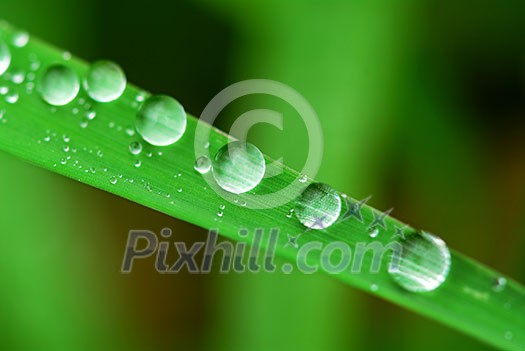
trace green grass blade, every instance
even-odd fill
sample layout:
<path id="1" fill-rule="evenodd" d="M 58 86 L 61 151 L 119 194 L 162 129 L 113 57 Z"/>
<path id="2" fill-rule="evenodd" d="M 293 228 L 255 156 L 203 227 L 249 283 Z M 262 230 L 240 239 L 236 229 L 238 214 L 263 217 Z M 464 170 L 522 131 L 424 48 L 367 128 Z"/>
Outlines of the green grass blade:
<path id="1" fill-rule="evenodd" d="M 89 100 L 83 90 L 74 102 L 64 107 L 52 108 L 41 99 L 36 86 L 30 94 L 27 90 L 27 83 L 19 85 L 7 80 L 7 75 L 0 77 L 0 85 L 18 92 L 19 97 L 17 103 L 6 103 L 4 96 L 0 101 L 0 111 L 6 110 L 0 125 L 0 149 L 47 169 L 205 228 L 218 228 L 222 235 L 235 240 L 251 242 L 255 228 L 263 228 L 267 234 L 271 228 L 279 228 L 281 233 L 277 247 L 277 255 L 294 261 L 297 251 L 291 246 L 286 246 L 288 234 L 304 233 L 299 237 L 299 244 L 316 241 L 326 244 L 335 241 L 341 241 L 353 247 L 358 243 L 378 241 L 385 245 L 391 242 L 396 228 L 404 225 L 392 217 L 386 217 L 387 230 L 375 239 L 369 237 L 366 225 L 356 220 L 347 220 L 322 231 L 308 231 L 295 219 L 286 216 L 293 203 L 269 209 L 257 210 L 231 205 L 210 189 L 202 176 L 193 170 L 195 157 L 194 136 L 198 120 L 190 116 L 185 136 L 171 147 L 157 148 L 146 144 L 140 157 L 130 155 L 129 146 L 132 141 L 141 141 L 138 135 L 132 133 L 137 109 L 136 96 L 144 91 L 129 85 L 121 98 L 112 103 L 100 104 Z M 380 273 L 361 272 L 357 275 L 347 271 L 333 276 L 335 278 L 448 325 L 495 346 L 511 350 L 525 350 L 525 288 L 508 277 L 505 288 L 498 292 L 493 289 L 494 280 L 502 275 L 452 250 L 452 265 L 447 281 L 438 289 L 429 293 L 409 293 L 395 284 L 387 272 L 388 259 L 382 259 Z M 86 63 L 75 58 L 70 59 L 59 50 L 32 37 L 25 47 L 17 48 L 10 44 L 12 60 L 11 69 L 27 70 L 35 56 L 41 64 L 36 73 L 36 81 L 44 68 L 56 62 L 62 62 L 82 77 L 88 68 Z M 261 193 L 268 193 L 294 182 L 300 175 L 287 167 L 282 175 L 264 180 L 256 190 Z M 228 136 L 208 125 L 210 132 L 210 154 L 214 153 L 228 141 Z M 97 115 L 95 119 L 84 125 L 86 111 L 77 103 L 80 98 L 88 100 Z M 15 29 L 3 24 L 0 28 L 0 39 L 10 43 Z M 371 223 L 376 212 L 366 205 L 363 209 L 364 223 Z M 319 263 L 320 251 L 312 251 L 308 261 Z M 248 237 L 242 237 L 237 233 L 240 228 L 250 228 Z M 222 217 L 216 216 L 222 203 L 227 206 Z M 363 261 L 364 268 L 371 264 L 371 258 L 367 254 Z M 138 157 L 143 166 L 137 168 L 133 164 Z"/>

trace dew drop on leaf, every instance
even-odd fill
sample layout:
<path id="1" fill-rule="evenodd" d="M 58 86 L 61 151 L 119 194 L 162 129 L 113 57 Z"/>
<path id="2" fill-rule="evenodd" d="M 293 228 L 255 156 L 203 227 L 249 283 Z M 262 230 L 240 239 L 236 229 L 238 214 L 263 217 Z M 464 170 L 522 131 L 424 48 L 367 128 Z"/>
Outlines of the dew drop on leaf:
<path id="1" fill-rule="evenodd" d="M 219 149 L 215 156 L 212 169 L 214 178 L 218 185 L 223 189 L 231 193 L 238 194 L 244 193 L 253 189 L 260 183 L 264 176 L 266 167 L 264 157 L 260 150 L 252 144 L 240 141 L 233 141 Z"/>
<path id="2" fill-rule="evenodd" d="M 108 61 L 97 61 L 91 65 L 83 81 L 84 88 L 88 94 L 93 100 L 104 103 L 113 101 L 119 98 L 125 90 L 127 81 L 123 69 L 115 63 Z"/>
<path id="3" fill-rule="evenodd" d="M 80 88 L 80 84 L 76 73 L 68 67 L 61 65 L 53 65 L 46 70 L 41 77 L 38 86 L 39 92 L 44 100 L 51 105 L 56 106 L 62 106 L 71 102 L 77 95 Z"/>
<path id="4" fill-rule="evenodd" d="M 137 141 L 130 143 L 129 148 L 130 153 L 134 155 L 139 155 L 142 151 L 142 144 L 139 142 L 135 142 Z"/>
<path id="5" fill-rule="evenodd" d="M 206 156 L 201 156 L 195 161 L 194 168 L 195 170 L 201 174 L 205 174 L 209 172 L 211 168 L 211 160 Z"/>
<path id="6" fill-rule="evenodd" d="M 449 250 L 445 242 L 441 239 L 431 234 L 422 231 L 421 233 L 413 234 L 401 241 L 402 249 L 398 252 L 393 252 L 389 268 L 389 273 L 396 283 L 406 290 L 414 292 L 426 292 L 434 290 L 444 283 L 449 273 L 451 262 L 451 258 Z"/>
<path id="7" fill-rule="evenodd" d="M 137 114 L 136 121 L 136 128 L 140 135 L 149 143 L 156 146 L 168 146 L 178 141 L 183 135 L 186 129 L 187 118 L 186 113 L 182 105 L 176 100 L 168 96 L 160 95 L 156 95 L 148 98 L 141 107 Z"/>
<path id="8" fill-rule="evenodd" d="M 333 188 L 328 185 L 321 183 L 312 183 L 305 189 L 297 199 L 294 213 L 301 223 L 305 226 L 312 229 L 324 229 L 332 225 L 339 217 L 342 205 L 340 196 Z"/>
<path id="9" fill-rule="evenodd" d="M 0 42 L 0 76 L 4 74 L 6 72 L 10 65 L 11 61 L 11 54 L 8 47 L 1 41 Z"/>

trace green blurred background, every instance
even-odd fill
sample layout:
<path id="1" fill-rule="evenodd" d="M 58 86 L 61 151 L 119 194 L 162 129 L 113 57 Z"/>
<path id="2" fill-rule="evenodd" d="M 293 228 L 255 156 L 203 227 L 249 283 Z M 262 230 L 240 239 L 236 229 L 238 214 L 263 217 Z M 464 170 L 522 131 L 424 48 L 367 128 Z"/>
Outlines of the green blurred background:
<path id="1" fill-rule="evenodd" d="M 116 61 L 124 68 L 130 81 L 150 91 L 170 94 L 183 103 L 188 111 L 197 116 L 215 94 L 233 82 L 253 78 L 275 79 L 298 90 L 315 108 L 321 120 L 325 137 L 325 155 L 318 179 L 358 199 L 374 193 L 371 204 L 379 209 L 395 208 L 393 215 L 415 226 L 440 234 L 451 246 L 521 281 L 525 282 L 525 213 L 525 4 L 521 1 L 480 2 L 402 1 L 211 1 L 161 1 L 133 2 L 121 0 L 1 0 L 0 17 L 87 60 L 106 58 Z M 177 241 L 205 241 L 206 231 L 35 167 L 1 153 L 0 197 L 3 201 L 0 223 L 4 253 L 0 257 L 1 288 L 0 293 L 0 350 L 142 350 L 165 349 L 202 350 L 444 350 L 490 350 L 475 340 L 324 276 L 269 274 L 159 275 L 150 264 L 139 262 L 130 276 L 119 273 L 128 230 L 173 228 Z M 285 113 L 285 131 L 259 125 L 251 136 L 264 151 L 294 167 L 302 167 L 307 141 L 296 115 Z M 217 124 L 226 131 L 235 117 L 234 110 Z"/>

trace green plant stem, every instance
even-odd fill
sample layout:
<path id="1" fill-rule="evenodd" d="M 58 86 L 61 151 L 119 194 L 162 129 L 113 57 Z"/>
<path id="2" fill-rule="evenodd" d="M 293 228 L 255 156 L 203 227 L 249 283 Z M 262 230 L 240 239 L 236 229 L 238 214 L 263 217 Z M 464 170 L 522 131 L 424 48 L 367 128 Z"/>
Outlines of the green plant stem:
<path id="1" fill-rule="evenodd" d="M 405 225 L 390 216 L 385 219 L 386 229 L 375 239 L 369 237 L 366 224 L 372 221 L 377 211 L 368 206 L 362 208 L 363 223 L 354 219 L 347 220 L 321 231 L 308 231 L 295 219 L 286 216 L 294 203 L 263 210 L 254 210 L 228 203 L 208 187 L 202 176 L 193 170 L 195 129 L 199 121 L 189 116 L 186 134 L 173 146 L 158 148 L 146 144 L 140 157 L 129 153 L 129 143 L 141 140 L 137 134 L 131 135 L 137 108 L 135 98 L 141 90 L 129 84 L 121 98 L 112 103 L 100 104 L 90 100 L 82 90 L 76 101 L 64 107 L 52 108 L 43 101 L 35 88 L 31 94 L 26 91 L 26 84 L 18 85 L 6 80 L 5 75 L 0 78 L 0 83 L 19 93 L 19 100 L 13 104 L 1 102 L 0 110 L 5 110 L 4 123 L 0 123 L 0 149 L 49 170 L 122 197 L 204 228 L 217 228 L 225 237 L 250 243 L 256 228 L 262 228 L 267 236 L 272 228 L 280 228 L 277 255 L 294 262 L 298 250 L 287 244 L 287 234 L 299 235 L 299 246 L 314 240 L 326 244 L 335 241 L 341 241 L 354 248 L 357 243 L 368 243 L 374 240 L 386 245 L 392 241 L 396 228 Z M 387 271 L 388 259 L 384 256 L 379 273 L 363 271 L 358 274 L 347 271 L 333 276 L 337 279 L 450 326 L 497 347 L 512 350 L 525 350 L 525 290 L 523 286 L 507 277 L 508 282 L 502 292 L 493 291 L 493 282 L 500 274 L 452 250 L 451 270 L 446 282 L 434 292 L 416 294 L 403 290 L 392 280 Z M 36 71 L 36 83 L 43 70 L 52 63 L 61 62 L 71 68 L 82 78 L 89 65 L 76 58 L 65 61 L 62 52 L 32 37 L 24 48 L 10 47 L 13 58 L 12 66 L 28 69 L 30 53 L 38 58 L 41 67 Z M 283 174 L 264 180 L 256 190 L 261 193 L 269 193 L 297 180 L 299 173 L 286 167 Z M 207 126 L 210 130 L 210 154 L 214 153 L 230 139 L 212 126 Z M 86 99 L 98 116 L 84 128 L 81 124 L 85 119 L 85 111 L 76 102 L 81 98 Z M 0 38 L 8 43 L 13 34 L 13 28 L 0 25 Z M 311 263 L 320 264 L 320 251 L 312 251 L 307 259 Z M 217 213 L 221 204 L 227 205 L 223 216 L 218 218 Z M 241 237 L 238 232 L 240 228 L 249 229 L 249 236 Z M 371 265 L 370 254 L 363 258 L 363 267 Z M 139 157 L 143 166 L 136 168 L 133 163 Z M 261 247 L 266 247 L 267 243 L 264 239 Z M 74 113 L 74 108 L 79 108 L 79 113 Z M 117 179 L 116 185 L 109 179 Z M 71 148 L 66 153 L 65 146 Z"/>

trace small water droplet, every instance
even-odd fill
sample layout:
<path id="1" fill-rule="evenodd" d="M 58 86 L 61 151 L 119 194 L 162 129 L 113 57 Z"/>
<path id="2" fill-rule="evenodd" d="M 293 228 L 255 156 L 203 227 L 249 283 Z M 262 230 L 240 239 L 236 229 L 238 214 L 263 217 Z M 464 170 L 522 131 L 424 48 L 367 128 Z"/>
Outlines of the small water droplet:
<path id="1" fill-rule="evenodd" d="M 12 73 L 11 81 L 15 84 L 18 85 L 23 83 L 25 79 L 25 75 L 23 71 L 19 70 L 17 70 Z"/>
<path id="2" fill-rule="evenodd" d="M 39 69 L 41 64 L 40 63 L 38 60 L 35 60 L 31 62 L 29 67 L 32 72 L 33 70 L 33 72 L 38 70 Z"/>
<path id="3" fill-rule="evenodd" d="M 110 183 L 114 185 L 115 184 L 118 182 L 118 178 L 114 176 L 113 175 L 110 179 Z"/>
<path id="4" fill-rule="evenodd" d="M 67 104 L 75 98 L 79 92 L 80 86 L 78 78 L 75 72 L 66 66 L 60 65 L 53 65 L 48 68 L 41 77 L 38 86 L 43 99 L 51 105 L 58 106 L 62 106 Z"/>
<path id="5" fill-rule="evenodd" d="M 219 217 L 223 217 L 223 213 L 224 212 L 220 211 L 218 212 L 217 213 L 218 218 Z"/>
<path id="6" fill-rule="evenodd" d="M 494 279 L 493 284 L 493 290 L 496 292 L 500 292 L 504 290 L 507 284 L 507 282 L 506 278 L 502 277 L 498 277 Z"/>
<path id="7" fill-rule="evenodd" d="M 87 128 L 88 127 L 88 123 L 87 121 L 83 121 L 80 123 L 80 127 L 83 129 Z"/>
<path id="8" fill-rule="evenodd" d="M 222 210 L 226 209 L 225 208 L 225 206 L 226 205 L 223 204 L 219 205 L 219 208 Z"/>
<path id="9" fill-rule="evenodd" d="M 72 56 L 72 54 L 70 52 L 66 51 L 64 53 L 63 51 L 62 58 L 66 61 L 67 61 L 71 60 Z"/>
<path id="10" fill-rule="evenodd" d="M 393 253 L 389 268 L 389 272 L 394 281 L 407 290 L 414 292 L 424 292 L 431 291 L 439 287 L 446 279 L 450 269 L 451 259 L 450 253 L 448 248 L 444 241 L 433 235 L 422 231 L 420 234 L 412 234 L 402 241 L 402 248 L 401 252 Z"/>
<path id="11" fill-rule="evenodd" d="M 369 235 L 371 238 L 375 238 L 377 237 L 379 233 L 379 229 L 377 228 L 373 228 L 369 231 Z"/>
<path id="12" fill-rule="evenodd" d="M 298 198 L 296 202 L 295 213 L 296 216 L 302 224 L 311 229 L 324 229 L 330 226 L 337 221 L 341 211 L 341 199 L 338 193 L 331 187 L 322 183 L 312 183 L 306 188 Z"/>
<path id="13" fill-rule="evenodd" d="M 77 115 L 79 113 L 79 109 L 75 107 L 75 108 L 72 109 L 72 111 L 73 115 Z"/>
<path id="14" fill-rule="evenodd" d="M 96 118 L 96 112 L 94 111 L 86 111 L 85 117 L 89 120 L 92 120 Z"/>
<path id="15" fill-rule="evenodd" d="M 134 161 L 134 166 L 138 168 L 141 167 L 142 163 L 140 159 L 139 161 L 138 159 Z"/>
<path id="16" fill-rule="evenodd" d="M 176 100 L 168 96 L 160 95 L 156 95 L 148 98 L 141 107 L 137 114 L 136 123 L 137 132 L 149 143 L 156 146 L 168 146 L 178 141 L 182 136 L 186 129 L 186 113 L 182 105 Z"/>
<path id="17" fill-rule="evenodd" d="M 6 95 L 8 93 L 9 89 L 5 86 L 1 86 L 0 89 L 0 95 Z"/>
<path id="18" fill-rule="evenodd" d="M 127 81 L 124 72 L 116 63 L 109 61 L 98 61 L 92 64 L 83 82 L 84 87 L 88 94 L 93 100 L 104 103 L 113 101 L 119 98 L 125 90 Z"/>
<path id="19" fill-rule="evenodd" d="M 70 150 L 70 149 L 69 145 L 65 145 L 63 148 L 64 152 L 69 152 Z"/>
<path id="20" fill-rule="evenodd" d="M 379 286 L 376 284 L 371 284 L 372 285 L 370 287 L 371 291 L 375 292 L 379 290 Z"/>
<path id="21" fill-rule="evenodd" d="M 126 130 L 125 131 L 128 136 L 133 136 L 135 135 L 135 131 L 134 130 L 130 128 L 126 128 Z"/>
<path id="22" fill-rule="evenodd" d="M 135 101 L 138 102 L 143 102 L 145 99 L 145 94 L 143 92 L 136 94 Z"/>
<path id="23" fill-rule="evenodd" d="M 298 179 L 300 181 L 298 182 L 304 183 L 308 180 L 308 176 L 304 174 L 301 174 Z"/>
<path id="24" fill-rule="evenodd" d="M 205 174 L 209 172 L 211 168 L 211 160 L 206 156 L 201 156 L 195 161 L 194 168 L 195 170 L 201 174 Z"/>
<path id="25" fill-rule="evenodd" d="M 514 336 L 512 332 L 511 331 L 507 331 L 506 333 L 505 331 L 504 338 L 507 340 L 512 340 Z"/>
<path id="26" fill-rule="evenodd" d="M 180 194 L 183 190 L 184 189 L 180 188 L 176 190 L 179 192 Z"/>
<path id="27" fill-rule="evenodd" d="M 6 72 L 9 67 L 11 63 L 11 54 L 8 47 L 0 40 L 0 76 L 4 74 Z"/>
<path id="28" fill-rule="evenodd" d="M 240 141 L 235 141 L 223 146 L 216 154 L 213 163 L 213 176 L 218 185 L 223 189 L 231 193 L 239 194 L 247 192 L 253 189 L 260 183 L 264 176 L 266 167 L 264 157 L 260 150 L 252 144 Z"/>
<path id="29" fill-rule="evenodd" d="M 20 48 L 26 46 L 29 40 L 29 35 L 27 32 L 23 31 L 16 33 L 15 34 L 13 37 L 13 45 Z"/>
<path id="30" fill-rule="evenodd" d="M 130 153 L 134 155 L 139 155 L 142 151 L 142 144 L 139 142 L 135 142 L 137 141 L 130 143 L 129 148 Z"/>
<path id="31" fill-rule="evenodd" d="M 96 169 L 93 167 L 92 167 L 88 170 L 93 174 L 97 173 L 96 172 Z"/>
<path id="32" fill-rule="evenodd" d="M 10 91 L 6 94 L 5 99 L 5 101 L 10 104 L 14 104 L 18 101 L 19 97 L 19 96 L 18 92 L 14 91 Z"/>

